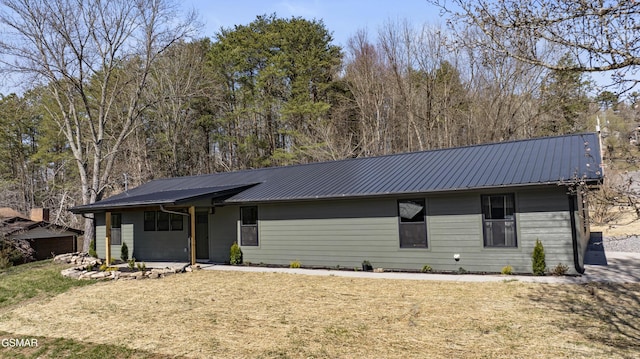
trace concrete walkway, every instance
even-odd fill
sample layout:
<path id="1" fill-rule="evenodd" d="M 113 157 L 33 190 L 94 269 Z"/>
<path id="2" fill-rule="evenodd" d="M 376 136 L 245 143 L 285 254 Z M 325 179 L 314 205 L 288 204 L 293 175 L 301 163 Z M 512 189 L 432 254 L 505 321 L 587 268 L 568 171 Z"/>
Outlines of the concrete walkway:
<path id="1" fill-rule="evenodd" d="M 487 275 L 467 274 L 440 274 L 418 273 L 390 272 L 377 273 L 358 271 L 310 269 L 277 268 L 242 266 L 218 265 L 200 264 L 204 270 L 228 271 L 255 272 L 284 273 L 317 276 L 331 276 L 357 278 L 370 278 L 416 280 L 464 282 L 492 282 L 511 281 L 515 280 L 525 282 L 548 283 L 575 283 L 601 282 L 624 283 L 631 282 L 636 283 L 640 282 L 640 253 L 607 252 L 607 265 L 585 265 L 585 275 L 575 277 L 569 276 L 560 277 L 556 276 Z"/>
<path id="2" fill-rule="evenodd" d="M 511 281 L 515 280 L 525 282 L 548 283 L 578 283 L 600 282 L 623 283 L 640 283 L 640 253 L 616 252 L 610 252 L 602 250 L 594 250 L 587 252 L 586 261 L 585 272 L 583 276 L 562 276 L 496 275 L 462 274 L 441 274 L 394 272 L 384 272 L 380 273 L 342 270 L 277 268 L 250 266 L 236 266 L 205 263 L 198 263 L 203 270 L 256 272 L 283 273 L 318 276 L 334 276 L 356 278 L 370 278 L 393 279 L 439 281 L 464 282 L 492 282 Z M 184 268 L 188 266 L 188 262 L 146 262 L 147 268 Z"/>

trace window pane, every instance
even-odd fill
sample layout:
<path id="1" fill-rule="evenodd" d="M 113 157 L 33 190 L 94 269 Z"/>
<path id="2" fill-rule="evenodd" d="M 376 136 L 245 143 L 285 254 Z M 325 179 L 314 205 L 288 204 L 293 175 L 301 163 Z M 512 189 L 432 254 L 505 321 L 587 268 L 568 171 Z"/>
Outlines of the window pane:
<path id="1" fill-rule="evenodd" d="M 399 227 L 400 235 L 400 248 L 427 248 L 427 238 L 426 227 L 424 222 L 418 222 L 416 223 L 400 223 Z"/>
<path id="2" fill-rule="evenodd" d="M 490 199 L 490 208 L 491 206 L 490 217 L 492 219 L 505 219 L 504 196 L 491 196 Z"/>
<path id="3" fill-rule="evenodd" d="M 178 214 L 171 214 L 171 230 L 174 231 L 182 231 L 183 229 L 183 216 Z"/>
<path id="4" fill-rule="evenodd" d="M 425 204 L 424 200 L 399 200 L 398 203 L 398 211 L 401 222 L 424 222 L 425 210 Z"/>
<path id="5" fill-rule="evenodd" d="M 512 218 L 514 214 L 515 210 L 514 209 L 514 199 L 513 195 L 506 195 L 505 198 L 505 217 L 508 218 Z"/>
<path id="6" fill-rule="evenodd" d="M 145 212 L 144 213 L 144 231 L 155 231 L 156 229 L 156 212 L 151 211 L 147 211 Z"/>
<path id="7" fill-rule="evenodd" d="M 398 200 L 398 215 L 400 219 L 399 227 L 400 247 L 403 248 L 427 248 L 427 237 L 425 221 L 425 199 L 412 199 L 410 200 Z"/>
<path id="8" fill-rule="evenodd" d="M 241 245 L 244 246 L 257 246 L 258 244 L 258 236 L 257 225 L 252 225 L 254 226 L 241 226 Z"/>
<path id="9" fill-rule="evenodd" d="M 244 225 L 256 225 L 257 223 L 257 209 L 256 205 L 251 207 L 241 207 L 241 224 Z"/>
<path id="10" fill-rule="evenodd" d="M 170 229 L 170 214 L 168 213 L 162 212 L 158 212 L 157 215 L 157 230 L 160 231 L 169 231 Z"/>
<path id="11" fill-rule="evenodd" d="M 498 195 L 482 196 L 483 225 L 484 229 L 484 247 L 517 247 L 515 224 L 515 203 L 513 194 L 506 194 L 504 195 Z"/>
<path id="12" fill-rule="evenodd" d="M 122 244 L 121 239 L 121 228 L 112 228 L 111 231 L 111 245 L 120 245 Z"/>
<path id="13" fill-rule="evenodd" d="M 112 213 L 111 216 L 111 227 L 114 228 L 121 228 L 121 214 L 119 213 Z"/>

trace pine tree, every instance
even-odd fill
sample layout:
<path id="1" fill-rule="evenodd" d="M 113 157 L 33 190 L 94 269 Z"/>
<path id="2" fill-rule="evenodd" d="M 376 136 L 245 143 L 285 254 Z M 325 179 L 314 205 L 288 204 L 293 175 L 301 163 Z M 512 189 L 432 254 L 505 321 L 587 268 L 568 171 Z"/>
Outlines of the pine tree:
<path id="1" fill-rule="evenodd" d="M 546 270 L 545 254 L 543 245 L 540 240 L 536 240 L 536 242 L 532 256 L 532 267 L 534 275 L 544 275 Z"/>

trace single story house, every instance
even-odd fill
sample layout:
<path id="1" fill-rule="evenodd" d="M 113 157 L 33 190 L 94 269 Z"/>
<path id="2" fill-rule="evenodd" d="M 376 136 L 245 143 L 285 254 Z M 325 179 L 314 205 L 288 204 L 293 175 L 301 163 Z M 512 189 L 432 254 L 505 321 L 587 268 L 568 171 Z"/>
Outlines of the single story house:
<path id="1" fill-rule="evenodd" d="M 78 236 L 82 235 L 83 231 L 54 224 L 48 222 L 48 210 L 42 208 L 32 209 L 30 219 L 9 208 L 0 208 L 0 237 L 10 241 L 25 240 L 34 251 L 33 257 L 37 260 L 41 260 L 53 257 L 54 255 L 73 252 L 76 252 L 78 247 L 77 242 Z"/>
<path id="2" fill-rule="evenodd" d="M 602 178 L 599 138 L 594 132 L 383 156 L 156 180 L 95 203 L 71 208 L 74 213 L 95 213 L 97 251 L 101 257 L 119 256 L 121 243 L 125 242 L 137 260 L 158 260 L 228 262 L 230 246 L 237 241 L 243 252 L 245 262 L 285 265 L 297 260 L 304 266 L 354 268 L 367 259 L 375 267 L 403 270 L 419 270 L 428 264 L 436 271 L 500 272 L 504 266 L 511 265 L 516 273 L 532 272 L 531 255 L 537 238 L 545 247 L 547 264 L 551 267 L 561 263 L 568 266 L 572 273 L 583 273 L 583 258 L 589 238 L 588 211 L 582 189 L 600 183 Z"/>

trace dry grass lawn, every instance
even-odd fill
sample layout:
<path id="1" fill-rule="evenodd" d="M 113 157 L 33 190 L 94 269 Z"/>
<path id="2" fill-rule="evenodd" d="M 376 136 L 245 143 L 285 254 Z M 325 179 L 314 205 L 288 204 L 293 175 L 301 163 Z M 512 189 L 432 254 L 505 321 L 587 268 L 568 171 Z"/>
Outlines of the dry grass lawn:
<path id="1" fill-rule="evenodd" d="M 618 213 L 615 218 L 611 223 L 603 225 L 591 225 L 591 232 L 602 232 L 604 236 L 623 238 L 631 236 L 640 236 L 640 221 L 634 213 L 627 209 L 622 209 L 616 208 L 611 210 Z"/>
<path id="2" fill-rule="evenodd" d="M 0 312 L 0 331 L 29 336 L 62 337 L 84 342 L 119 345 L 165 355 L 206 358 L 480 358 L 546 358 L 551 357 L 622 358 L 635 356 L 640 350 L 640 285 L 563 285 L 531 284 L 509 281 L 498 283 L 461 283 L 304 276 L 292 274 L 199 271 L 155 280 L 105 282 L 70 290 L 53 298 L 46 298 Z"/>

